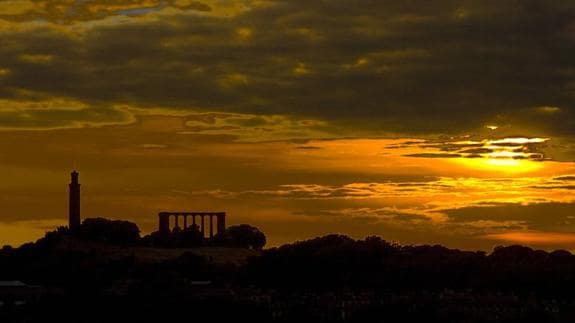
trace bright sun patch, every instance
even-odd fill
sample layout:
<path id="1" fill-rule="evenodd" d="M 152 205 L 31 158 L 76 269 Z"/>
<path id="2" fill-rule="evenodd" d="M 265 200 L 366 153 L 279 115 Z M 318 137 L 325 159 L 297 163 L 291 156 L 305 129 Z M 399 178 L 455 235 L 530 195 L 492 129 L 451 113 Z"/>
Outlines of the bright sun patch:
<path id="1" fill-rule="evenodd" d="M 526 138 L 518 137 L 516 138 L 506 138 L 494 140 L 487 140 L 481 141 L 482 145 L 474 150 L 469 154 L 462 154 L 462 158 L 459 158 L 455 161 L 470 168 L 484 170 L 498 171 L 510 173 L 525 173 L 540 170 L 543 166 L 544 155 L 538 151 L 533 145 L 542 144 L 548 141 L 548 138 Z"/>
<path id="2" fill-rule="evenodd" d="M 453 138 L 410 143 L 411 147 L 416 148 L 416 152 L 404 155 L 408 157 L 431 158 L 436 158 L 443 159 L 452 164 L 456 164 L 467 169 L 484 172 L 507 173 L 511 174 L 532 172 L 541 170 L 544 166 L 544 161 L 548 161 L 543 152 L 544 147 L 550 138 L 528 137 L 512 137 L 493 139 L 473 140 L 465 137 L 463 138 Z"/>
<path id="3" fill-rule="evenodd" d="M 509 158 L 488 158 L 475 158 L 477 159 L 459 158 L 453 160 L 453 161 L 468 168 L 477 170 L 507 173 L 515 174 L 522 173 L 527 173 L 540 170 L 545 166 L 542 162 L 527 160 L 520 160 Z"/>

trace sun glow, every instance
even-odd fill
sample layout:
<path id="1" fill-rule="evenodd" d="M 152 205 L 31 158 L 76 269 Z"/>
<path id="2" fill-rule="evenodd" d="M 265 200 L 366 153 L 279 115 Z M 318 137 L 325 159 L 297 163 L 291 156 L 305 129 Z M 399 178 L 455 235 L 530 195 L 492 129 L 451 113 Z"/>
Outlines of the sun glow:
<path id="1" fill-rule="evenodd" d="M 475 144 L 480 145 L 479 152 L 472 154 L 462 154 L 462 157 L 454 159 L 455 162 L 471 169 L 486 171 L 512 173 L 525 173 L 534 172 L 540 170 L 544 167 L 543 162 L 544 158 L 543 154 L 533 149 L 533 145 L 543 144 L 547 142 L 550 138 L 534 138 L 513 137 L 493 140 L 485 140 L 474 142 L 466 142 L 463 144 Z"/>
<path id="2" fill-rule="evenodd" d="M 537 161 L 508 158 L 492 158 L 489 157 L 485 158 L 457 158 L 452 161 L 467 168 L 483 171 L 512 173 L 525 173 L 534 172 L 540 170 L 544 167 L 543 163 Z"/>
<path id="3" fill-rule="evenodd" d="M 519 137 L 521 138 L 507 138 L 496 140 L 489 140 L 488 142 L 495 145 L 516 144 L 525 144 L 538 143 L 542 143 L 546 142 L 550 140 L 549 138 L 523 138 Z"/>
<path id="4" fill-rule="evenodd" d="M 570 233 L 552 232 L 508 232 L 506 233 L 486 235 L 485 238 L 492 240 L 494 240 L 515 243 L 528 243 L 542 245 L 564 244 L 569 243 L 575 243 L 575 234 Z"/>

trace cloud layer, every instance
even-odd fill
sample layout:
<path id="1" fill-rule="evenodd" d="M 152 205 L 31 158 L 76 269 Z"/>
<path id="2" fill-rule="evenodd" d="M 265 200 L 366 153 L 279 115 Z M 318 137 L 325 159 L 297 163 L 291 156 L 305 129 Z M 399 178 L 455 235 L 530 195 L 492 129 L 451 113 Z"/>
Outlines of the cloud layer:
<path id="1" fill-rule="evenodd" d="M 281 1 L 154 0 L 80 1 L 8 1 L 1 2 L 0 31 L 2 37 L 0 75 L 0 96 L 12 100 L 63 97 L 82 102 L 92 107 L 79 115 L 31 114 L 26 121 L 17 115 L 1 118 L 0 125 L 6 127 L 50 127 L 59 117 L 63 124 L 92 119 L 96 124 L 117 105 L 199 111 L 213 111 L 262 115 L 281 115 L 324 120 L 348 129 L 346 134 L 357 132 L 382 133 L 455 133 L 477 129 L 487 124 L 511 126 L 514 131 L 535 131 L 541 134 L 568 136 L 573 135 L 575 82 L 575 8 L 570 1 L 429 1 Z"/>

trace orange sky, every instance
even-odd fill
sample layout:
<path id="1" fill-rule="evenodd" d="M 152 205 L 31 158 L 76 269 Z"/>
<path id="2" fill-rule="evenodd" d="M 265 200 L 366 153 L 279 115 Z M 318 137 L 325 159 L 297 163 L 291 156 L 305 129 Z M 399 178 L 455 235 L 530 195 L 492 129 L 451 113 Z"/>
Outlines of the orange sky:
<path id="1" fill-rule="evenodd" d="M 192 210 L 196 211 L 225 210 L 229 215 L 229 223 L 251 223 L 263 229 L 272 245 L 334 232 L 360 237 L 373 234 L 404 243 L 441 243 L 456 247 L 489 249 L 497 244 L 522 242 L 544 248 L 562 247 L 569 248 L 574 244 L 569 230 L 572 219 L 575 163 L 547 160 L 543 154 L 553 140 L 548 138 L 476 139 L 467 138 L 419 139 L 342 139 L 253 141 L 255 129 L 244 128 L 245 137 L 231 138 L 215 134 L 186 133 L 186 117 L 148 116 L 130 125 L 95 128 L 42 131 L 6 131 L 0 147 L 3 153 L 1 176 L 4 180 L 2 191 L 3 222 L 0 228 L 3 243 L 17 244 L 37 238 L 47 230 L 66 223 L 68 171 L 76 164 L 81 173 L 84 218 L 99 216 L 136 221 L 145 233 L 157 229 L 156 214 L 161 211 Z M 491 146 L 492 152 L 476 150 Z M 482 154 L 470 156 L 469 149 Z M 509 156 L 506 151 L 520 151 Z"/>
<path id="2" fill-rule="evenodd" d="M 0 0 L 0 243 L 16 245 L 39 238 L 47 231 L 66 223 L 68 173 L 75 167 L 82 173 L 82 216 L 132 220 L 147 234 L 156 228 L 157 212 L 177 210 L 228 211 L 230 224 L 250 223 L 264 230 L 271 246 L 328 233 L 343 233 L 359 238 L 375 234 L 400 243 L 440 243 L 451 247 L 489 250 L 496 244 L 522 243 L 545 249 L 575 249 L 575 105 L 575 23 L 575 4 L 567 1 L 359 1 L 207 0 Z"/>

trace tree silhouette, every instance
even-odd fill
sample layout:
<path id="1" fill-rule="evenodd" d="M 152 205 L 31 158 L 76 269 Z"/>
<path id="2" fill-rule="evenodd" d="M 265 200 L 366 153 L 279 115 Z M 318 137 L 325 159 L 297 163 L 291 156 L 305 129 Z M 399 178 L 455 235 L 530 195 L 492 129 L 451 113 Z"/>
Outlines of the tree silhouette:
<path id="1" fill-rule="evenodd" d="M 87 218 L 81 225 L 76 232 L 73 232 L 74 236 L 82 239 L 127 245 L 137 243 L 140 237 L 140 231 L 136 224 L 128 221 L 110 220 L 102 218 Z"/>
<path id="2" fill-rule="evenodd" d="M 265 246 L 266 242 L 266 238 L 264 233 L 257 228 L 250 225 L 244 224 L 233 226 L 228 227 L 225 231 L 217 235 L 215 240 L 217 244 L 260 250 Z"/>

